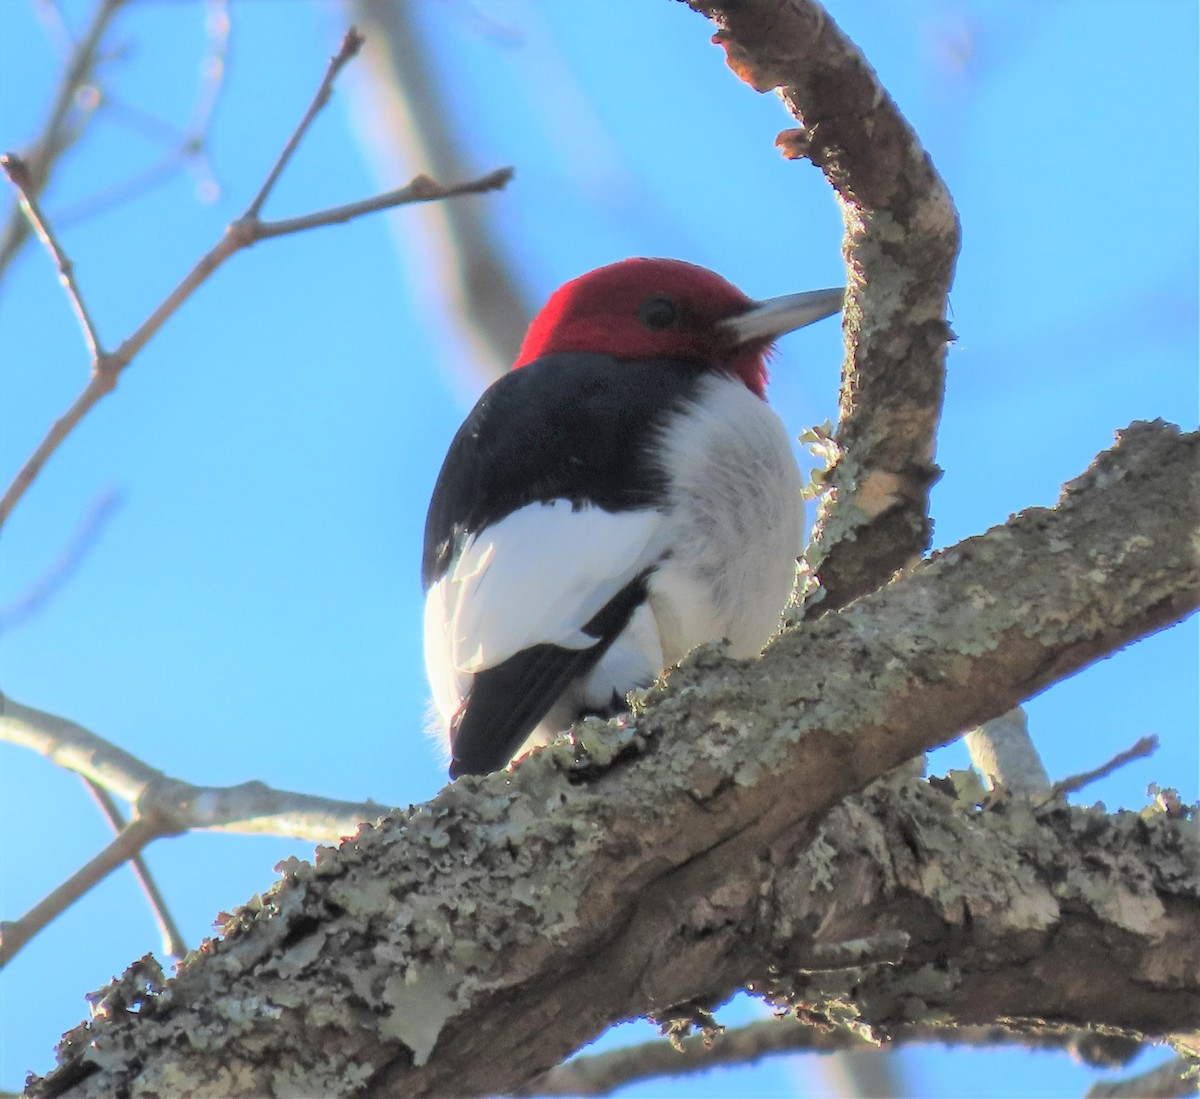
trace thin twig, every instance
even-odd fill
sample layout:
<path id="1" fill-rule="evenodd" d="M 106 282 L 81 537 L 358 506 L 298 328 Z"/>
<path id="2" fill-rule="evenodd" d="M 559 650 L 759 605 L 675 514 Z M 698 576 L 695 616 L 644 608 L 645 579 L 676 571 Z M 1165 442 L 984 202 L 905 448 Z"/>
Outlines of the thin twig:
<path id="1" fill-rule="evenodd" d="M 134 820 L 96 856 L 17 920 L 3 923 L 0 933 L 0 970 L 4 967 L 30 939 L 96 884 L 139 852 L 154 839 L 177 831 L 161 818 L 146 817 Z"/>
<path id="2" fill-rule="evenodd" d="M 63 415 L 54 422 L 48 432 L 16 474 L 0 501 L 0 528 L 4 524 L 17 502 L 33 482 L 48 459 L 90 409 L 94 405 L 114 387 L 115 378 L 106 373 L 93 373 L 84 388 Z"/>
<path id="3" fill-rule="evenodd" d="M 443 186 L 426 176 L 417 176 L 406 186 L 374 197 L 316 213 L 290 219 L 258 223 L 255 240 L 268 239 L 317 227 L 345 222 L 360 216 L 404 204 L 412 204 L 471 194 L 476 194 L 503 188 L 513 178 L 514 172 L 511 167 L 504 167 L 474 180 L 457 185 Z"/>
<path id="4" fill-rule="evenodd" d="M 206 51 L 201 63 L 201 85 L 188 130 L 192 136 L 206 135 L 225 84 L 231 25 L 228 0 L 207 0 L 207 10 L 205 19 L 208 38 Z"/>
<path id="5" fill-rule="evenodd" d="M 182 145 L 164 154 L 159 160 L 129 177 L 124 179 L 56 212 L 56 222 L 62 228 L 93 218 L 109 210 L 127 203 L 150 192 L 176 175 L 181 162 L 190 156 Z"/>
<path id="6" fill-rule="evenodd" d="M 64 60 L 68 57 L 72 46 L 72 36 L 67 26 L 57 0 L 29 0 L 33 13 L 41 23 L 46 34 L 52 45 Z"/>
<path id="7" fill-rule="evenodd" d="M 80 291 L 74 275 L 73 263 L 64 250 L 40 207 L 33 176 L 26 162 L 13 152 L 0 157 L 0 165 L 17 191 L 20 204 L 25 216 L 55 262 L 62 283 L 81 327 L 93 364 L 93 369 L 102 356 L 103 351 L 96 327 Z"/>
<path id="8" fill-rule="evenodd" d="M 71 34 L 57 0 L 34 0 L 33 7 L 35 16 L 39 19 L 51 44 L 64 63 L 70 58 L 74 45 Z"/>
<path id="9" fill-rule="evenodd" d="M 512 176 L 512 169 L 502 169 L 466 183 L 443 187 L 420 175 L 406 187 L 364 201 L 270 224 L 259 220 L 258 211 L 319 108 L 328 100 L 331 81 L 361 45 L 362 37 L 353 27 L 347 34 L 340 52 L 332 59 L 318 93 L 272 169 L 268 179 L 244 214 L 229 225 L 221 239 L 192 269 L 131 336 L 110 353 L 97 348 L 90 379 L 67 411 L 56 421 L 16 475 L 0 500 L 0 528 L 49 458 L 89 410 L 116 385 L 119 375 L 190 295 L 231 255 L 264 239 L 349 220 L 360 215 L 405 204 L 492 190 L 504 186 Z M 22 175 L 18 167 L 13 183 L 20 188 Z M 63 256 L 68 272 L 70 262 Z"/>
<path id="10" fill-rule="evenodd" d="M 1071 776 L 1054 784 L 1046 803 L 1061 798 L 1107 776 L 1135 759 L 1147 757 L 1157 750 L 1159 743 L 1157 736 L 1151 735 L 1141 738 L 1131 747 L 1119 753 L 1106 763 L 1094 769 Z"/>
<path id="11" fill-rule="evenodd" d="M 338 52 L 331 58 L 325 75 L 307 110 L 268 174 L 265 181 L 243 217 L 256 220 L 265 202 L 315 117 L 327 103 L 331 95 L 333 83 L 343 67 L 358 53 L 365 40 L 356 27 L 351 26 L 347 31 Z"/>
<path id="12" fill-rule="evenodd" d="M 103 99 L 107 117 L 115 117 L 169 148 L 157 161 L 130 177 L 57 211 L 54 218 L 60 229 L 128 202 L 174 177 L 181 164 L 190 165 L 197 177 L 202 202 L 220 192 L 207 156 L 208 130 L 223 88 L 231 25 L 228 13 L 228 0 L 207 0 L 210 9 L 206 17 L 208 43 L 200 67 L 201 78 L 192 117 L 185 129 L 177 127 L 136 106 L 125 104 L 108 95 Z"/>
<path id="13" fill-rule="evenodd" d="M 131 868 L 148 902 L 162 937 L 164 953 L 181 960 L 188 951 L 177 923 L 168 908 L 165 899 L 141 852 L 131 857 Z M 115 833 L 120 834 L 127 825 L 124 815 L 113 798 L 105 788 L 86 776 L 79 776 Z"/>

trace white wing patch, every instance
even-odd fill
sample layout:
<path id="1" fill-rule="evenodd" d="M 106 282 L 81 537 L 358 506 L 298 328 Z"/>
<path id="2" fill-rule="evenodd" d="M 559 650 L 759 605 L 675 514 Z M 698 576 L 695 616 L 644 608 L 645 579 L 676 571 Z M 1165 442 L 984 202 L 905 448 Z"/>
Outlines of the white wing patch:
<path id="1" fill-rule="evenodd" d="M 425 606 L 425 656 L 427 673 L 437 707 L 447 724 L 465 701 L 472 676 L 536 644 L 549 643 L 572 649 L 585 649 L 597 641 L 581 629 L 619 590 L 661 557 L 666 524 L 663 515 L 653 509 L 615 514 L 593 507 L 574 509 L 569 500 L 526 505 L 470 539 L 448 573 L 429 589 Z"/>

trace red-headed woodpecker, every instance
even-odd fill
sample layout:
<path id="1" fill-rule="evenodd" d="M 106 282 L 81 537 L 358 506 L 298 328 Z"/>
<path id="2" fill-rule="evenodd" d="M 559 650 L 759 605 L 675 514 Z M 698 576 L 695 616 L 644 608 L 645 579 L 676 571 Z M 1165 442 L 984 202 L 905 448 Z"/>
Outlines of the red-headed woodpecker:
<path id="1" fill-rule="evenodd" d="M 733 656 L 755 656 L 776 630 L 793 587 L 802 540 L 801 482 L 788 433 L 765 399 L 766 357 L 776 337 L 839 311 L 843 290 L 823 290 L 756 302 L 710 270 L 675 260 L 630 259 L 585 274 L 561 287 L 534 319 L 513 369 L 484 393 L 456 434 L 438 477 L 427 517 L 423 562 L 426 668 L 451 751 L 450 776 L 499 770 L 527 744 L 543 742 L 586 714 L 610 716 L 624 708 L 627 692 L 644 687 L 698 644 L 725 638 Z"/>

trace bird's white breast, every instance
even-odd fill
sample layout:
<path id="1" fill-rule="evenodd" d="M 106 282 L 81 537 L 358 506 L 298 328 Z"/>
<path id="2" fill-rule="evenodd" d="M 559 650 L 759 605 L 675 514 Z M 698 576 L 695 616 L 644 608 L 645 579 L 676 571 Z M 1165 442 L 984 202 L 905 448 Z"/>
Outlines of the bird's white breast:
<path id="1" fill-rule="evenodd" d="M 776 630 L 795 583 L 796 559 L 803 547 L 801 481 L 786 429 L 774 411 L 739 380 L 721 376 L 704 378 L 696 400 L 666 426 L 660 446 L 669 483 L 667 556 L 650 580 L 650 605 L 657 622 L 665 663 L 674 664 L 696 645 L 724 637 L 729 639 L 733 656 L 755 656 Z"/>

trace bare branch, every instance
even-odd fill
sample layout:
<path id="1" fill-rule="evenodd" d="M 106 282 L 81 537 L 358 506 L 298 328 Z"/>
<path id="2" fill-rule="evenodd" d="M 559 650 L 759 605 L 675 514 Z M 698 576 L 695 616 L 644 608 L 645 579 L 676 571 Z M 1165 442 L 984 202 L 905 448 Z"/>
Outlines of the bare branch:
<path id="1" fill-rule="evenodd" d="M 161 934 L 164 954 L 181 960 L 188 950 L 177 924 L 167 905 L 164 897 L 143 856 L 138 852 L 130 861 L 132 870 L 146 898 Z M 100 785 L 86 776 L 79 776 L 114 831 L 120 834 L 128 823 L 113 797 Z"/>
<path id="2" fill-rule="evenodd" d="M 65 252 L 40 208 L 32 174 L 27 164 L 14 152 L 0 156 L 0 167 L 18 192 L 20 205 L 32 227 L 54 260 L 59 276 L 81 328 L 93 363 L 97 363 L 103 353 L 96 327 L 74 277 L 73 264 Z"/>
<path id="3" fill-rule="evenodd" d="M 45 463 L 92 407 L 115 386 L 116 376 L 111 370 L 93 371 L 84 387 L 61 417 L 54 421 L 47 433 L 18 471 L 0 499 L 0 529 L 4 525 L 16 504 L 35 480 Z"/>
<path id="4" fill-rule="evenodd" d="M 64 549 L 42 574 L 21 593 L 0 608 L 0 636 L 32 617 L 56 595 L 89 554 L 120 505 L 120 495 L 111 489 L 99 494 L 90 505 Z"/>
<path id="5" fill-rule="evenodd" d="M 224 88 L 231 27 L 229 0 L 206 0 L 208 10 L 206 16 L 206 28 L 208 39 L 205 54 L 201 62 L 201 82 L 198 96 L 187 131 L 193 144 L 202 144 L 209 127 Z"/>
<path id="6" fill-rule="evenodd" d="M 1158 747 L 1158 738 L 1153 735 L 1140 738 L 1133 746 L 1118 754 L 1109 761 L 1097 768 L 1074 775 L 1055 783 L 1051 791 L 1051 798 L 1059 798 L 1084 787 L 1107 776 L 1133 760 L 1150 756 Z"/>
<path id="7" fill-rule="evenodd" d="M 444 186 L 425 176 L 417 176 L 407 186 L 367 199 L 297 218 L 261 223 L 257 226 L 255 240 L 261 240 L 322 226 L 346 222 L 357 217 L 401 205 L 432 201 L 501 189 L 513 178 L 514 172 L 511 167 L 505 167 L 465 183 Z"/>
<path id="8" fill-rule="evenodd" d="M 228 10 L 228 0 L 204 0 L 208 11 L 205 19 L 207 40 L 200 66 L 201 75 L 195 104 L 188 125 L 182 129 L 136 107 L 124 104 L 109 95 L 103 96 L 103 108 L 109 118 L 115 117 L 133 125 L 152 139 L 166 144 L 169 148 L 160 159 L 132 176 L 57 211 L 55 220 L 61 229 L 142 195 L 174 175 L 181 164 L 189 166 L 198 178 L 197 187 L 202 201 L 212 200 L 220 191 L 207 157 L 208 129 L 224 86 L 231 25 Z"/>
<path id="9" fill-rule="evenodd" d="M 511 178 L 511 170 L 503 169 L 467 183 L 444 188 L 421 176 L 407 187 L 361 202 L 282 222 L 262 223 L 257 213 L 314 117 L 329 97 L 331 81 L 361 45 L 361 37 L 353 29 L 348 32 L 341 51 L 333 59 L 314 100 L 246 212 L 228 226 L 220 241 L 204 256 L 130 337 L 123 341 L 114 353 L 105 352 L 99 345 L 78 288 L 71 281 L 72 300 L 76 302 L 94 350 L 91 374 L 87 383 L 66 412 L 54 424 L 19 471 L 0 500 L 0 528 L 51 455 L 85 415 L 102 398 L 114 388 L 121 373 L 190 295 L 229 257 L 263 239 L 348 220 L 359 215 L 401 205 L 500 188 Z M 21 188 L 24 180 L 20 162 L 11 156 L 5 160 L 14 184 Z M 52 249 L 61 271 L 70 272 L 70 262 L 58 247 Z M 54 239 L 47 225 L 45 235 L 49 247 Z M 40 214 L 37 223 L 46 225 Z"/>
<path id="10" fill-rule="evenodd" d="M 421 24 L 430 11 L 420 5 L 353 0 L 355 18 L 368 34 L 362 60 L 372 76 L 354 89 L 365 97 L 364 111 L 378 137 L 369 144 L 384 174 L 396 170 L 391 166 L 398 160 L 402 170 L 421 170 L 438 179 L 464 178 L 475 172 L 467 152 L 475 143 L 472 135 L 459 126 L 449 105 L 454 100 L 432 61 L 436 54 L 430 31 L 434 23 Z M 422 283 L 434 282 L 440 307 L 448 304 L 454 333 L 469 341 L 469 353 L 462 356 L 488 383 L 511 367 L 532 315 L 529 302 L 485 205 L 455 202 L 439 209 L 437 218 L 424 220 L 421 229 L 435 236 L 432 244 L 420 258 Z M 406 235 L 405 248 L 411 252 L 414 240 Z"/>
<path id="11" fill-rule="evenodd" d="M 0 739 L 28 748 L 47 758 L 56 765 L 91 780 L 130 803 L 136 803 L 142 792 L 164 776 L 153 768 L 75 723 L 21 704 L 0 692 Z"/>
<path id="12" fill-rule="evenodd" d="M 307 110 L 272 167 L 265 181 L 245 212 L 244 219 L 253 221 L 257 219 L 265 202 L 316 116 L 330 100 L 333 84 L 341 70 L 360 50 L 364 41 L 363 35 L 353 25 L 347 31 L 337 53 L 331 58 L 326 72 Z"/>
<path id="13" fill-rule="evenodd" d="M 114 870 L 139 854 L 149 842 L 164 835 L 174 834 L 179 830 L 167 827 L 164 819 L 145 818 L 131 821 L 103 850 L 17 920 L 4 922 L 0 927 L 0 969 L 7 965 L 30 939 Z"/>
<path id="14" fill-rule="evenodd" d="M 104 851 L 63 883 L 19 920 L 5 926 L 0 952 L 1 969 L 30 938 L 121 863 L 138 855 L 151 840 L 193 829 L 279 835 L 332 843 L 357 831 L 361 822 L 376 819 L 388 809 L 374 802 L 354 803 L 271 788 L 257 781 L 230 787 L 200 787 L 165 775 L 75 723 L 22 705 L 0 693 L 0 738 L 31 749 L 65 769 L 76 772 L 98 790 L 113 791 L 134 806 L 135 818 Z M 145 868 L 143 884 L 174 952 L 182 943 Z"/>
<path id="15" fill-rule="evenodd" d="M 356 803 L 271 788 L 257 781 L 229 787 L 199 787 L 164 774 L 74 722 L 23 705 L 0 693 L 0 739 L 31 749 L 62 768 L 75 772 L 131 803 L 142 816 L 153 814 L 170 822 L 170 832 L 199 829 L 251 834 L 268 834 L 332 843 L 355 832 L 363 820 L 372 820 L 386 812 L 388 807 L 372 801 Z"/>
<path id="16" fill-rule="evenodd" d="M 1000 1027 L 956 1027 L 925 1023 L 901 1025 L 889 1031 L 888 1040 L 881 1044 L 859 1031 L 846 1028 L 806 1025 L 790 1014 L 722 1030 L 714 1036 L 692 1035 L 677 1045 L 667 1041 L 655 1041 L 595 1054 L 582 1055 L 555 1067 L 515 1093 L 521 1096 L 603 1096 L 634 1083 L 665 1076 L 675 1078 L 721 1066 L 743 1065 L 778 1055 L 805 1053 L 842 1054 L 888 1051 L 911 1045 L 931 1044 L 950 1047 L 994 1048 L 1007 1045 L 1028 1049 L 1060 1050 L 1071 1048 L 1072 1032 L 1032 1035 L 1023 1031 Z"/>

